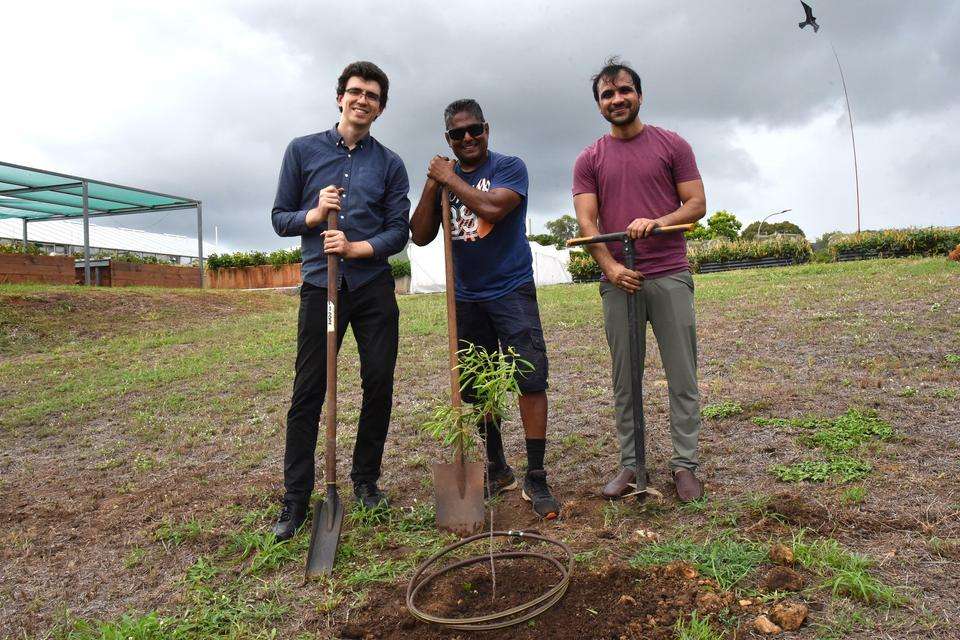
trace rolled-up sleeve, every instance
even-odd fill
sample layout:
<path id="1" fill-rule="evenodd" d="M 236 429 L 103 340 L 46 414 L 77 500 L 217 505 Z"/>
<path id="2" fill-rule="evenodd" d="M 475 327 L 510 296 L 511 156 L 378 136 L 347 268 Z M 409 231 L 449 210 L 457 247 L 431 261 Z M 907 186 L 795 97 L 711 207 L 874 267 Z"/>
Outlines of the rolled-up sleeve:
<path id="1" fill-rule="evenodd" d="M 407 244 L 409 237 L 409 220 L 410 202 L 408 197 L 409 189 L 409 182 L 407 173 L 402 161 L 398 158 L 393 158 L 387 173 L 387 182 L 382 202 L 384 214 L 384 222 L 380 232 L 367 239 L 374 251 L 374 258 L 385 258 L 400 252 Z"/>
<path id="2" fill-rule="evenodd" d="M 303 191 L 302 176 L 299 154 L 294 140 L 288 145 L 284 155 L 279 176 L 276 196 L 271 216 L 274 230 L 280 236 L 286 237 L 303 235 L 314 231 L 307 226 L 305 221 L 308 209 L 301 209 L 301 200 Z"/>

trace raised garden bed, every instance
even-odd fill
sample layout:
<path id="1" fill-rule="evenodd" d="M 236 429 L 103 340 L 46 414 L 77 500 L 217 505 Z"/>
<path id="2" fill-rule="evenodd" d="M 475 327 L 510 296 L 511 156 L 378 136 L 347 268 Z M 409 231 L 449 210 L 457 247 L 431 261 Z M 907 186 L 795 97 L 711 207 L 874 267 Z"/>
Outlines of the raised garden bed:
<path id="1" fill-rule="evenodd" d="M 36 283 L 59 284 L 74 284 L 75 280 L 74 273 L 73 258 L 68 256 L 52 256 L 9 253 L 2 253 L 0 257 L 0 283 Z"/>

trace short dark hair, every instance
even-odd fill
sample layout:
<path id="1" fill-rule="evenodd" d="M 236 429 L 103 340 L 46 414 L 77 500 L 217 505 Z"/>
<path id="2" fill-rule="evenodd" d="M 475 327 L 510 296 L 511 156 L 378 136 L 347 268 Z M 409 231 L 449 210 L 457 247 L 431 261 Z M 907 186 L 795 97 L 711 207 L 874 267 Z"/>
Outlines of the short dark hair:
<path id="1" fill-rule="evenodd" d="M 626 71 L 630 76 L 638 93 L 642 95 L 641 80 L 636 71 L 632 69 L 626 61 L 621 61 L 618 56 L 611 56 L 605 61 L 604 66 L 596 75 L 592 77 L 592 90 L 595 101 L 599 102 L 598 84 L 602 80 L 613 81 L 622 71 Z"/>
<path id="2" fill-rule="evenodd" d="M 376 81 L 380 86 L 380 105 L 381 109 L 385 108 L 387 102 L 389 86 L 389 81 L 386 74 L 374 63 L 367 61 L 357 61 L 349 64 L 345 67 L 338 79 L 336 90 L 338 98 L 345 94 L 347 81 L 352 77 L 359 77 L 366 81 Z"/>
<path id="3" fill-rule="evenodd" d="M 480 106 L 476 100 L 469 98 L 455 100 L 447 106 L 444 111 L 444 121 L 445 129 L 449 129 L 451 121 L 455 115 L 462 112 L 466 112 L 479 119 L 480 122 L 485 122 L 482 110 Z"/>

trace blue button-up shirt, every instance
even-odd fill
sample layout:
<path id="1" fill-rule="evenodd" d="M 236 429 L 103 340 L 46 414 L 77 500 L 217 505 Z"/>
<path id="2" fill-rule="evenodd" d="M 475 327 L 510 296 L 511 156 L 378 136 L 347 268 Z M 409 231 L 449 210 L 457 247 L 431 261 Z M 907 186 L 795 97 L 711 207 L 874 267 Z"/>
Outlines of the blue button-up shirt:
<path id="1" fill-rule="evenodd" d="M 386 258 L 404 249 L 409 237 L 409 180 L 400 157 L 368 134 L 352 150 L 348 150 L 335 125 L 331 130 L 294 139 L 288 146 L 283 159 L 272 216 L 273 227 L 280 236 L 301 236 L 303 281 L 319 287 L 327 287 L 327 257 L 323 251 L 323 233 L 327 228 L 326 221 L 313 228 L 306 227 L 305 219 L 308 211 L 316 206 L 320 190 L 331 184 L 344 188 L 337 226 L 351 242 L 367 240 L 375 251 L 373 257 L 360 259 L 341 259 L 339 289 L 345 279 L 348 288 L 352 290 L 359 288 L 390 268 Z"/>

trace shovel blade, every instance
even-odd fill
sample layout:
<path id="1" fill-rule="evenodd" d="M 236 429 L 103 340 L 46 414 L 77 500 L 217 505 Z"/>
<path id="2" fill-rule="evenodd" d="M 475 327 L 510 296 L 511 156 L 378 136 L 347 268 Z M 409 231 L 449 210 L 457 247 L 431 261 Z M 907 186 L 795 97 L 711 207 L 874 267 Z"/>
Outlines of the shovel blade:
<path id="1" fill-rule="evenodd" d="M 307 580 L 332 573 L 343 522 L 343 505 L 336 491 L 328 492 L 326 500 L 317 499 L 314 503 L 314 517 L 311 530 L 311 538 L 308 552 L 305 576 Z"/>
<path id="2" fill-rule="evenodd" d="M 466 462 L 461 464 L 455 463 L 439 463 L 433 465 L 434 484 L 436 505 L 436 521 L 438 528 L 463 536 L 468 536 L 478 532 L 483 527 L 485 511 L 483 496 L 484 472 L 484 464 L 480 462 Z"/>

